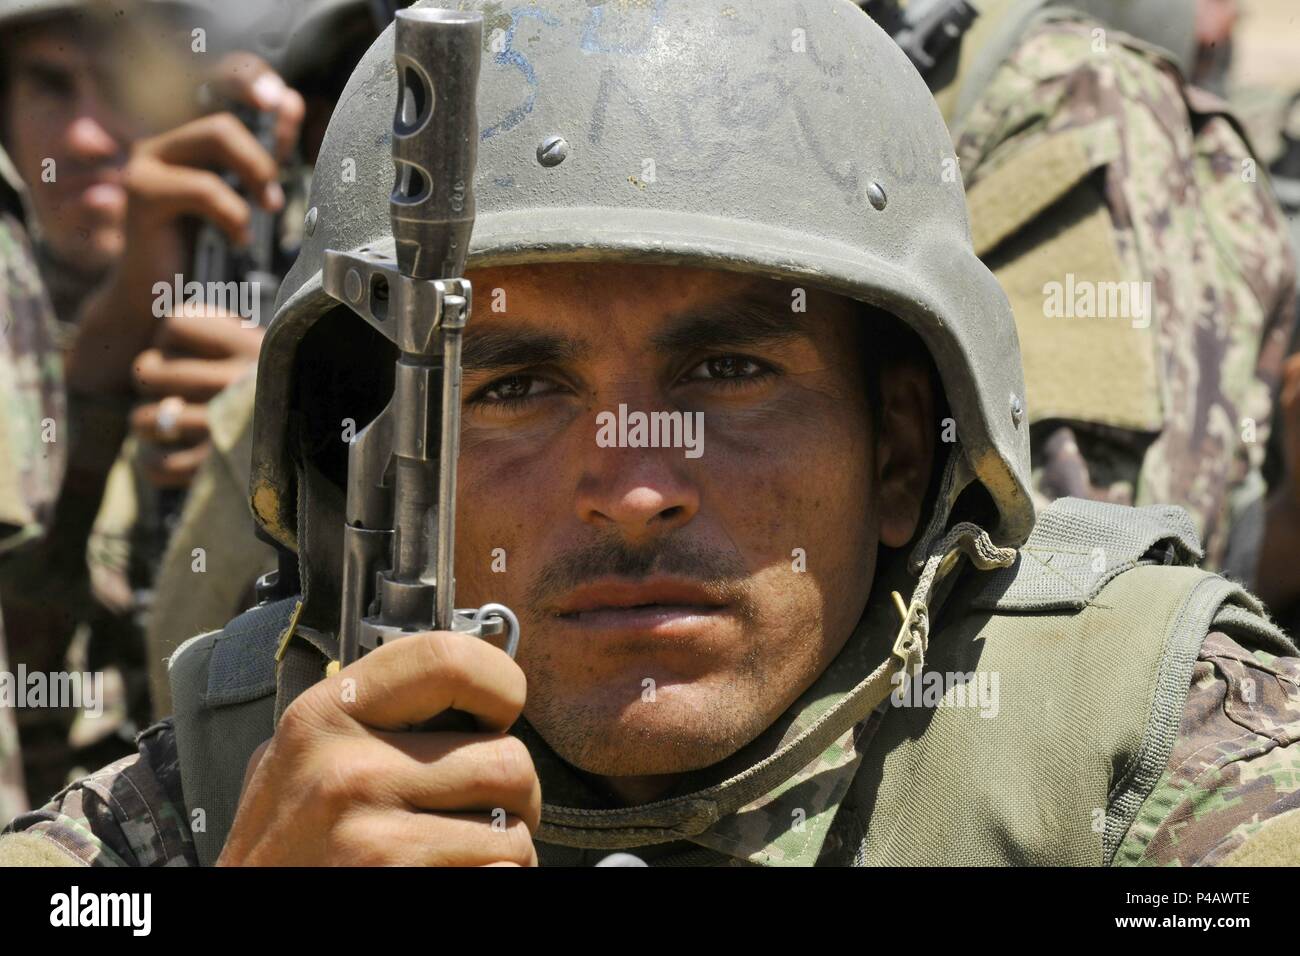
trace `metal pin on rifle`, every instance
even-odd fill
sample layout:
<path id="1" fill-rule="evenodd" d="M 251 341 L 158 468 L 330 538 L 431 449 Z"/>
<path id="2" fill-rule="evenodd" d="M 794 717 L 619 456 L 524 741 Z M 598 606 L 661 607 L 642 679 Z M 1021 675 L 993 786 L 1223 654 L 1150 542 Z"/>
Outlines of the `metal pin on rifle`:
<path id="1" fill-rule="evenodd" d="M 482 39 L 482 15 L 437 9 L 399 10 L 395 20 L 395 59 L 399 88 L 391 141 L 396 175 L 390 202 L 394 253 L 326 251 L 322 282 L 326 291 L 350 307 L 398 348 L 392 399 L 378 417 L 358 433 L 349 449 L 339 660 L 345 667 L 361 654 L 403 634 L 434 629 L 459 631 L 485 637 L 507 633 L 507 652 L 513 656 L 520 632 L 515 614 L 499 603 L 460 612 L 454 608 L 454 517 L 460 420 L 460 360 L 463 329 L 471 311 L 472 291 L 464 272 L 474 220 L 473 176 L 478 142 L 476 99 Z"/>

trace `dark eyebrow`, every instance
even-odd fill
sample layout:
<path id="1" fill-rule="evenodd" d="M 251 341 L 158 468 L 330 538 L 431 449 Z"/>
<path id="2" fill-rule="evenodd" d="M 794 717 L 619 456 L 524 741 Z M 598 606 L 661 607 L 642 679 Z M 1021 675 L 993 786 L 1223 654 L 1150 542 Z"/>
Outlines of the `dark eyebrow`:
<path id="1" fill-rule="evenodd" d="M 684 312 L 670 319 L 668 327 L 654 335 L 652 341 L 656 349 L 662 352 L 700 351 L 723 346 L 740 347 L 761 343 L 776 343 L 808 335 L 807 313 L 795 312 L 786 305 L 775 306 L 770 300 L 749 295 Z"/>
<path id="2" fill-rule="evenodd" d="M 518 327 L 482 326 L 466 330 L 463 344 L 462 367 L 467 372 L 496 370 L 575 361 L 590 353 L 590 344 L 584 340 L 561 335 L 556 333 Z"/>
<path id="3" fill-rule="evenodd" d="M 13 66 L 16 73 L 23 74 L 36 81 L 45 84 L 69 82 L 73 74 L 71 67 L 64 63 L 45 59 L 30 59 L 20 60 Z"/>

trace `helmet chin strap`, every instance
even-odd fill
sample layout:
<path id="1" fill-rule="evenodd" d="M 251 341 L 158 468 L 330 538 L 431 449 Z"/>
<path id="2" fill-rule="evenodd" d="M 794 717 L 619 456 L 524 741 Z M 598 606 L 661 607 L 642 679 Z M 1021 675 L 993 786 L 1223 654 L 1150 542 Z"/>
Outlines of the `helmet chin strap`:
<path id="1" fill-rule="evenodd" d="M 957 565 L 964 554 L 978 570 L 985 571 L 1011 566 L 1017 558 L 1017 549 L 996 546 L 983 528 L 972 522 L 961 522 L 955 525 L 927 550 L 919 578 L 910 602 L 906 606 L 897 590 L 891 595 L 902 621 L 891 655 L 901 662 L 904 670 L 909 676 L 920 672 L 928 645 L 930 622 L 940 602 L 936 595 L 939 586 Z"/>
<path id="2" fill-rule="evenodd" d="M 920 574 L 936 541 L 944 535 L 958 498 L 976 479 L 959 442 L 955 442 L 951 446 L 944 465 L 940 485 L 929 520 L 909 555 L 908 566 L 913 574 Z"/>
<path id="3" fill-rule="evenodd" d="M 909 557 L 909 568 L 920 575 L 910 602 L 905 604 L 897 591 L 892 595 L 902 623 L 893 653 L 912 674 L 918 672 L 923 665 L 925 649 L 928 645 L 929 623 L 939 603 L 935 593 L 964 554 L 978 570 L 991 570 L 1015 564 L 1017 549 L 995 546 L 988 532 L 973 521 L 960 521 L 949 528 L 948 523 L 960 494 L 976 479 L 959 444 L 955 442 L 949 454 L 930 520 Z"/>

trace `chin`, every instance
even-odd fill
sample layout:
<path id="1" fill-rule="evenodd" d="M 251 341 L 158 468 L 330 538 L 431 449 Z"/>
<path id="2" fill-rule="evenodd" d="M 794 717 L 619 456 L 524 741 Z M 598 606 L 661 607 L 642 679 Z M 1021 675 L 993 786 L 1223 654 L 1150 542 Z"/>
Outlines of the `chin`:
<path id="1" fill-rule="evenodd" d="M 739 700 L 733 707 L 720 706 L 718 691 L 695 686 L 696 693 L 682 693 L 679 686 L 658 689 L 654 702 L 610 703 L 607 708 L 584 701 L 540 708 L 538 713 L 528 715 L 530 722 L 561 758 L 581 770 L 603 776 L 647 776 L 687 772 L 709 766 L 733 754 L 768 726 L 761 714 L 749 722 L 738 718 L 744 708 Z"/>
<path id="2" fill-rule="evenodd" d="M 91 236 L 79 258 L 79 263 L 86 272 L 97 272 L 110 266 L 120 259 L 124 250 L 122 233 L 118 229 L 107 228 L 92 231 Z"/>
<path id="3" fill-rule="evenodd" d="M 84 274 L 92 274 L 107 268 L 120 259 L 124 251 L 124 236 L 121 228 L 105 224 L 99 216 L 82 217 L 71 230 L 65 225 L 56 231 L 50 230 L 50 246 L 58 261 L 69 268 Z"/>

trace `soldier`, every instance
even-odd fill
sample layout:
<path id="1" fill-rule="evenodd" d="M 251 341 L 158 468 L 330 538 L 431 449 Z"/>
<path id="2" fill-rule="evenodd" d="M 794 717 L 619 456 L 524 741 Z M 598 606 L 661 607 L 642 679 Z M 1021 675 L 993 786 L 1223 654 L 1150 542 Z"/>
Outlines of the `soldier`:
<path id="1" fill-rule="evenodd" d="M 969 11 L 947 47 L 938 28 L 922 55 L 920 38 L 900 30 L 893 0 L 866 4 L 906 42 L 922 66 L 951 132 L 970 207 L 975 250 L 998 277 L 1012 303 L 1024 356 L 1036 501 L 1042 505 L 1064 494 L 1126 504 L 1178 503 L 1192 514 L 1204 543 L 1207 564 L 1252 582 L 1256 546 L 1235 533 L 1259 509 L 1265 488 L 1261 470 L 1295 306 L 1295 268 L 1283 218 L 1265 172 L 1224 101 L 1187 84 L 1197 52 L 1195 0 L 1129 3 L 1112 0 L 982 0 L 947 5 Z"/>
<path id="2" fill-rule="evenodd" d="M 117 143 L 90 107 L 91 116 L 68 137 L 41 137 L 40 130 L 15 122 L 14 99 L 37 96 L 47 124 L 51 76 L 16 55 L 14 43 L 46 17 L 67 13 L 75 4 L 56 1 L 0 5 L 4 34 L 0 46 L 0 266 L 0 392 L 3 396 L 0 444 L 0 581 L 9 586 L 25 570 L 40 566 L 45 574 L 58 573 L 41 553 L 56 525 L 56 502 L 66 477 L 75 489 L 87 474 L 103 473 L 111 456 L 94 437 L 98 426 L 91 408 L 81 420 L 70 422 L 63 382 L 63 349 L 67 337 L 57 318 L 53 302 L 62 302 L 96 278 L 114 251 L 115 238 L 105 221 L 104 206 L 112 204 L 114 190 L 107 169 L 117 156 Z M 0 704 L 0 818 L 8 819 L 27 806 L 14 703 Z M 38 182 L 43 171 L 51 188 L 33 193 L 26 188 L 20 167 Z M 0 673 L 10 674 L 13 662 L 5 654 L 3 626 L 0 622 Z M 17 615 L 20 636 L 28 622 Z M 67 259 L 51 269 L 54 258 Z M 58 280 L 51 290 L 46 277 Z"/>
<path id="3" fill-rule="evenodd" d="M 252 603 L 255 580 L 278 567 L 274 547 L 256 538 L 247 499 L 251 462 L 254 377 L 250 374 L 212 400 L 207 410 L 212 453 L 198 470 L 159 567 L 152 607 L 145 623 L 152 712 L 161 719 L 172 711 L 166 662 L 178 645 L 190 637 L 217 628 Z M 352 69 L 386 23 L 377 24 L 375 5 L 358 0 L 313 0 L 298 7 L 287 45 L 278 58 L 286 78 L 307 100 L 299 166 L 290 175 L 285 221 L 300 230 L 311 172 L 327 120 Z"/>
<path id="4" fill-rule="evenodd" d="M 303 103 L 265 65 L 248 58 L 226 58 L 217 68 L 192 47 L 191 27 L 205 22 L 190 5 L 170 1 L 114 7 L 88 2 L 0 2 L 4 52 L 0 81 L 2 136 L 13 158 L 13 184 L 29 210 L 39 262 L 61 316 L 58 336 L 67 351 L 68 413 L 53 420 L 74 448 L 58 498 L 49 526 L 0 567 L 0 582 L 14 659 L 41 673 L 61 670 L 75 628 L 90 621 L 100 657 L 89 666 L 120 663 L 139 653 L 125 611 L 131 598 L 114 593 L 104 560 L 86 561 L 88 537 L 137 396 L 155 398 L 133 412 L 137 430 L 172 447 L 156 466 L 162 480 L 183 480 L 185 460 L 203 451 L 202 402 L 254 360 L 261 334 L 230 324 L 233 334 L 214 334 L 213 324 L 178 315 L 155 317 L 153 282 L 178 270 L 190 215 L 221 220 L 237 240 L 248 204 L 228 185 L 195 165 L 211 161 L 218 170 L 239 163 L 251 189 L 270 188 L 276 162 L 247 134 L 232 133 L 229 114 L 195 118 L 194 86 L 202 78 L 230 98 L 254 103 L 282 117 L 282 138 L 295 140 Z M 30 787 L 42 798 L 62 784 L 71 765 L 68 734 L 72 712 L 48 708 L 21 712 Z M 157 428 L 156 408 L 167 395 L 184 395 L 191 404 L 169 438 Z M 141 89 L 141 73 L 174 77 L 165 94 Z M 103 554 L 102 535 L 90 548 L 97 558 Z M 117 754 L 124 750 L 110 739 L 103 745 Z M 195 350 L 209 360 L 196 370 Z"/>
<path id="5" fill-rule="evenodd" d="M 251 502 L 261 527 L 300 559 L 302 594 L 276 595 L 216 633 L 188 641 L 171 660 L 176 716 L 141 735 L 139 752 L 73 786 L 0 837 L 0 864 L 580 863 L 626 848 L 657 864 L 1089 863 L 1295 861 L 1294 759 L 1300 720 L 1300 658 L 1241 587 L 1193 566 L 1201 551 L 1184 512 L 1061 499 L 1036 516 L 1029 490 L 1029 438 L 1014 324 L 1005 296 L 972 251 L 960 181 L 940 175 L 952 146 L 927 90 L 890 39 L 850 2 L 599 6 L 564 0 L 505 13 L 485 2 L 485 59 L 471 272 L 478 293 L 465 338 L 456 572 L 462 604 L 504 599 L 525 623 L 518 664 L 490 643 L 450 631 L 409 634 L 337 668 L 346 419 L 367 423 L 381 410 L 395 354 L 385 338 L 322 288 L 326 250 L 390 256 L 388 113 L 396 88 L 391 30 L 361 60 L 331 122 L 312 183 L 313 216 L 259 361 Z M 631 411 L 704 416 L 700 451 L 598 440 L 602 419 Z M 419 726 L 450 707 L 475 716 L 473 732 Z"/>

